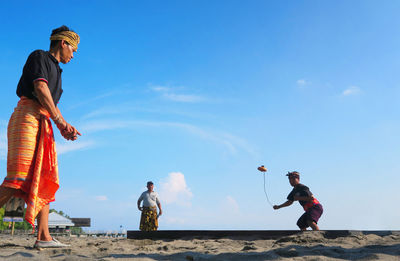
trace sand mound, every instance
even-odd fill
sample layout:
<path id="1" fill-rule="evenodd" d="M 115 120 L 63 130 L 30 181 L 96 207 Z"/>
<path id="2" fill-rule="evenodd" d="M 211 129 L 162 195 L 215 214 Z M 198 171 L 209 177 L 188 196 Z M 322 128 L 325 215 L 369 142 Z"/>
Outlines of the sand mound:
<path id="1" fill-rule="evenodd" d="M 341 237 L 331 238 L 322 232 L 314 232 L 310 231 L 272 240 L 244 239 L 206 239 L 172 240 L 167 241 L 143 239 L 144 240 L 86 237 L 72 238 L 59 238 L 60 242 L 69 243 L 71 247 L 60 249 L 45 249 L 40 251 L 32 248 L 35 239 L 31 237 L 13 236 L 0 235 L 0 260 L 63 260 L 67 261 L 80 260 L 190 260 L 321 260 L 336 260 L 340 259 L 351 260 L 399 260 L 400 252 L 400 235 L 382 235 L 368 234 L 352 235 Z"/>

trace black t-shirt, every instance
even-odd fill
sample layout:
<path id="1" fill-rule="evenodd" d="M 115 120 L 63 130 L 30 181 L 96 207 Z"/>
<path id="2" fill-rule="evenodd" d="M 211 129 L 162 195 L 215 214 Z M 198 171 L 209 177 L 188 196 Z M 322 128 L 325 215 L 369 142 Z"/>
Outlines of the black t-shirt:
<path id="1" fill-rule="evenodd" d="M 294 196 L 299 196 L 304 197 L 304 196 L 308 197 L 312 195 L 308 187 L 302 184 L 297 184 L 299 185 L 296 185 L 287 197 L 288 200 L 293 201 L 294 201 Z M 303 207 L 307 202 L 305 201 L 299 201 L 299 202 Z"/>
<path id="2" fill-rule="evenodd" d="M 47 82 L 49 89 L 55 105 L 57 106 L 63 91 L 61 86 L 62 84 L 61 75 L 62 71 L 56 58 L 47 51 L 40 50 L 36 50 L 30 54 L 24 66 L 22 75 L 18 84 L 17 90 L 17 94 L 19 97 L 24 96 L 28 98 L 33 99 L 38 101 L 37 97 L 34 91 L 34 87 L 33 83 L 37 80 L 41 80 Z"/>

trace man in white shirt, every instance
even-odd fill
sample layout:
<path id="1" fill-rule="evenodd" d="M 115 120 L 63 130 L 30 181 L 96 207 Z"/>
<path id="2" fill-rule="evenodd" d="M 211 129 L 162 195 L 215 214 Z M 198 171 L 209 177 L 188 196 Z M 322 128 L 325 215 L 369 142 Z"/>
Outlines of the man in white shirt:
<path id="1" fill-rule="evenodd" d="M 152 181 L 148 181 L 147 186 L 148 190 L 142 193 L 137 202 L 138 210 L 142 211 L 140 223 L 140 227 L 139 227 L 141 231 L 156 231 L 158 227 L 158 217 L 162 215 L 162 210 L 161 205 L 158 194 L 154 190 L 154 185 Z M 157 216 L 157 205 L 159 209 L 159 213 Z M 143 200 L 143 205 L 141 208 L 141 203 Z"/>

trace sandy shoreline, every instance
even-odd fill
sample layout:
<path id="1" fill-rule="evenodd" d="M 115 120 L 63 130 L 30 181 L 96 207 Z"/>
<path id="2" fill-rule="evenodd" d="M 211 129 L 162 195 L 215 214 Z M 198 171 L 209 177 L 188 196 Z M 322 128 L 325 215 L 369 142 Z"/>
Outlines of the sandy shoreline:
<path id="1" fill-rule="evenodd" d="M 62 249 L 49 249 L 37 250 L 32 248 L 35 240 L 33 236 L 16 236 L 0 235 L 0 260 L 128 260 L 264 260 L 400 260 L 400 233 L 383 236 L 373 234 L 363 235 L 354 235 L 332 239 L 326 237 L 324 233 L 308 231 L 303 233 L 271 240 L 249 239 L 210 239 L 168 240 L 132 239 L 97 237 L 58 237 L 59 241 L 72 245 Z"/>

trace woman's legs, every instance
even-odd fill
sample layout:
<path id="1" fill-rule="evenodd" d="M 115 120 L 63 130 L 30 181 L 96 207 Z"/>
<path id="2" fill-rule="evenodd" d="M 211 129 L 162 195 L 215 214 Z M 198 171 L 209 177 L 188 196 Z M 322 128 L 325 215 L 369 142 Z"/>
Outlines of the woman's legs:
<path id="1" fill-rule="evenodd" d="M 37 239 L 43 241 L 51 241 L 52 239 L 49 232 L 48 223 L 49 208 L 49 204 L 46 204 L 38 214 L 37 216 L 38 226 L 38 232 Z M 18 189 L 16 189 L 0 186 L 0 207 L 2 207 L 14 194 L 17 190 Z"/>
<path id="2" fill-rule="evenodd" d="M 53 239 L 52 238 L 49 232 L 48 224 L 49 208 L 49 204 L 48 204 L 44 206 L 43 207 L 37 216 L 38 229 L 37 240 L 44 241 L 50 241 Z"/>

